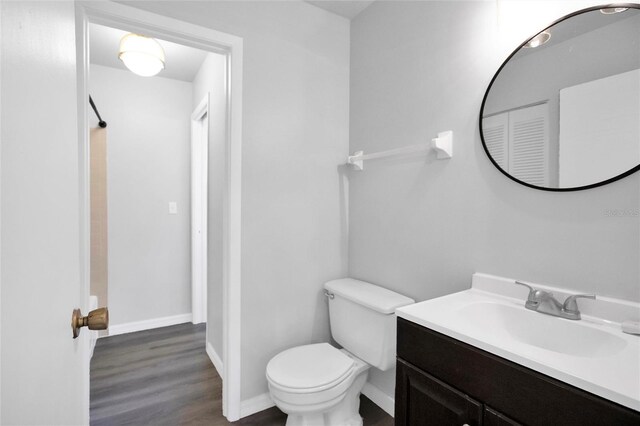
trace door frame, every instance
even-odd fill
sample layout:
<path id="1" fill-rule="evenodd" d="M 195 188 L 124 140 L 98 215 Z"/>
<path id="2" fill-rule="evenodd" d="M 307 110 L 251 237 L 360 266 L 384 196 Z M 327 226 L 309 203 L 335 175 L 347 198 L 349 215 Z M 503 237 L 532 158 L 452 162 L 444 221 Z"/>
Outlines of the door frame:
<path id="1" fill-rule="evenodd" d="M 76 33 L 78 96 L 80 222 L 80 273 L 82 292 L 81 296 L 88 308 L 89 292 L 89 243 L 90 231 L 89 188 L 88 75 L 89 65 L 88 24 L 93 23 L 138 32 L 154 37 L 200 49 L 225 55 L 227 59 L 226 104 L 227 115 L 226 148 L 226 171 L 223 195 L 223 372 L 223 414 L 230 422 L 240 419 L 241 385 L 241 166 L 242 142 L 242 94 L 243 38 L 112 2 L 76 1 Z M 87 361 L 84 374 L 86 387 L 84 407 L 87 424 L 89 419 L 89 370 Z"/>
<path id="2" fill-rule="evenodd" d="M 191 206 L 191 251 L 192 305 L 192 324 L 207 323 L 207 293 L 208 243 L 207 238 L 208 220 L 208 148 L 209 126 L 209 94 L 208 91 L 191 115 Z"/>

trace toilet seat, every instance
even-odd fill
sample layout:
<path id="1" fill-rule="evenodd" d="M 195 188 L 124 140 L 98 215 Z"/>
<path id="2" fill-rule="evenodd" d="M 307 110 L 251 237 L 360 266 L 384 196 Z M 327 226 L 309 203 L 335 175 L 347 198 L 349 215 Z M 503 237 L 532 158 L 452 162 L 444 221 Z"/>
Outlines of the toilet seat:
<path id="1" fill-rule="evenodd" d="M 344 382 L 352 375 L 356 363 L 353 358 L 336 348 L 326 343 L 320 343 L 291 348 L 282 352 L 274 357 L 267 365 L 266 374 L 270 385 L 288 393 L 314 393 L 333 388 Z"/>

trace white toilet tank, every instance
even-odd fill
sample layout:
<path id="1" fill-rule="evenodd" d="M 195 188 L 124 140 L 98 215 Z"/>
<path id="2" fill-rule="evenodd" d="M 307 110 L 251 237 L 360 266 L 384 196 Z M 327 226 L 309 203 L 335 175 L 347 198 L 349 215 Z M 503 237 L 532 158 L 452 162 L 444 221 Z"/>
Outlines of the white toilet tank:
<path id="1" fill-rule="evenodd" d="M 415 303 L 412 299 L 389 290 L 370 283 L 349 278 L 345 278 L 326 282 L 325 287 L 329 295 L 329 312 L 332 337 L 349 352 L 373 366 L 381 370 L 387 370 L 395 365 L 396 335 L 396 317 L 394 313 L 396 308 Z"/>

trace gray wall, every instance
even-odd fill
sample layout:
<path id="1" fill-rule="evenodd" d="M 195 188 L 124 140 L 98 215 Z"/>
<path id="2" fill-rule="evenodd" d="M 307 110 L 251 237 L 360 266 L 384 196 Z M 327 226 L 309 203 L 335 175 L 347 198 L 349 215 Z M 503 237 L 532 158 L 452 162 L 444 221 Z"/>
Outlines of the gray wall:
<path id="1" fill-rule="evenodd" d="M 351 23 L 351 46 L 350 151 L 373 152 L 423 142 L 436 136 L 439 131 L 454 130 L 454 157 L 450 160 L 435 160 L 434 155 L 365 163 L 363 172 L 349 172 L 349 276 L 380 284 L 421 301 L 469 288 L 471 274 L 477 271 L 626 299 L 640 300 L 640 221 L 638 216 L 607 217 L 607 209 L 638 209 L 640 205 L 640 173 L 601 188 L 579 192 L 557 193 L 529 189 L 510 180 L 493 167 L 483 151 L 478 129 L 478 116 L 485 89 L 501 62 L 527 35 L 522 33 L 511 39 L 495 30 L 500 26 L 495 2 L 376 2 Z M 392 372 L 381 374 L 373 372 L 369 380 L 392 397 L 394 384 Z M 539 19 L 538 29 L 561 14 L 529 15 Z"/>
<path id="2" fill-rule="evenodd" d="M 206 94 L 209 93 L 210 110 L 209 115 L 208 207 L 207 227 L 208 231 L 207 288 L 207 342 L 211 344 L 218 356 L 222 359 L 224 355 L 222 341 L 223 326 L 222 317 L 222 264 L 223 213 L 223 193 L 226 174 L 226 149 L 226 57 L 220 54 L 210 53 L 204 61 L 193 82 L 193 109 L 197 106 Z"/>
<path id="3" fill-rule="evenodd" d="M 243 37 L 244 41 L 243 94 L 242 217 L 242 400 L 248 399 L 268 392 L 264 369 L 270 358 L 287 347 L 329 340 L 328 310 L 322 292 L 322 283 L 347 274 L 346 191 L 340 171 L 348 154 L 349 102 L 349 21 L 303 2 L 244 2 L 127 2 L 132 6 Z"/>
<path id="4" fill-rule="evenodd" d="M 127 71 L 92 64 L 90 68 L 90 92 L 104 120 L 108 122 L 107 133 L 108 238 L 109 242 L 108 265 L 108 282 L 110 317 L 112 325 L 191 313 L 190 198 L 190 117 L 192 109 L 192 83 L 158 77 L 144 78 Z M 177 202 L 177 215 L 168 214 L 168 204 L 171 200 Z M 91 114 L 91 126 L 97 125 L 97 119 Z"/>

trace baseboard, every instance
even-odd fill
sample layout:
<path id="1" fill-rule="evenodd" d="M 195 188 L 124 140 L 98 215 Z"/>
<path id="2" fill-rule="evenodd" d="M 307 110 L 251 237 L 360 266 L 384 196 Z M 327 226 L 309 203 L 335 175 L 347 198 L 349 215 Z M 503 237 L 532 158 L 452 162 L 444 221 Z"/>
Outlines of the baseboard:
<path id="1" fill-rule="evenodd" d="M 275 406 L 275 404 L 271 398 L 270 394 L 268 392 L 249 399 L 241 401 L 240 408 L 240 419 Z"/>
<path id="2" fill-rule="evenodd" d="M 110 326 L 108 329 L 108 336 L 111 336 L 129 333 L 146 330 L 169 326 L 190 322 L 192 318 L 192 313 L 183 314 L 158 318 L 122 324 Z M 106 336 L 100 336 L 103 337 L 108 337 Z"/>
<path id="3" fill-rule="evenodd" d="M 221 378 L 223 378 L 223 363 L 220 357 L 217 353 L 213 347 L 210 342 L 206 341 L 206 352 L 215 368 Z"/>
<path id="4" fill-rule="evenodd" d="M 368 382 L 363 386 L 362 394 L 368 398 L 391 416 L 394 417 L 395 402 L 394 398 L 386 394 L 381 390 Z M 240 419 L 275 406 L 275 404 L 271 398 L 270 394 L 268 392 L 249 399 L 241 401 L 240 410 Z M 212 347 L 207 343 L 207 353 L 211 352 L 215 354 Z M 212 361 L 215 367 L 215 362 L 212 358 Z"/>
<path id="5" fill-rule="evenodd" d="M 377 387 L 366 381 L 361 393 L 371 400 L 373 402 L 392 417 L 394 417 L 395 399 L 385 393 Z"/>

